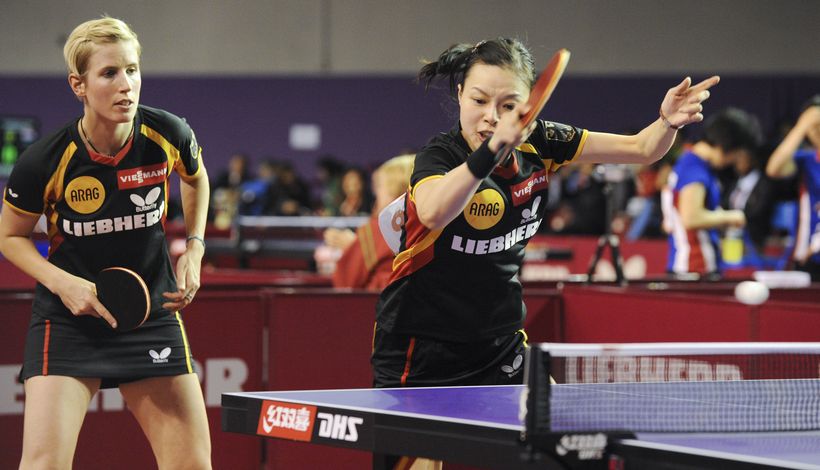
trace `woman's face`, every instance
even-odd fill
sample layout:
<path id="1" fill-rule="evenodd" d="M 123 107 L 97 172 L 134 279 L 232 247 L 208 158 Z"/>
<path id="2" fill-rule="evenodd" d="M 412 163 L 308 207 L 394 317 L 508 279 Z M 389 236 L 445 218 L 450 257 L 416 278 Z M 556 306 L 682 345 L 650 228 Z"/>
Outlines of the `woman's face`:
<path id="1" fill-rule="evenodd" d="M 480 147 L 482 143 L 493 135 L 497 123 L 501 115 L 512 110 L 519 103 L 524 102 L 528 99 L 530 90 L 528 85 L 519 76 L 509 69 L 476 62 L 469 70 L 463 84 L 458 86 L 458 98 L 460 110 L 460 121 L 462 128 L 462 134 L 468 144 L 473 151 Z"/>
<path id="2" fill-rule="evenodd" d="M 358 194 L 362 192 L 364 188 L 364 183 L 360 174 L 356 171 L 351 170 L 345 173 L 342 180 L 342 189 L 345 194 L 349 195 L 353 195 Z"/>
<path id="3" fill-rule="evenodd" d="M 93 45 L 93 51 L 89 59 L 87 69 L 82 79 L 75 84 L 74 88 L 75 94 L 84 101 L 86 112 L 90 112 L 98 119 L 119 123 L 129 122 L 133 120 L 138 106 L 141 86 L 141 76 L 139 66 L 139 59 L 135 45 L 132 41 L 119 41 L 121 42 Z"/>

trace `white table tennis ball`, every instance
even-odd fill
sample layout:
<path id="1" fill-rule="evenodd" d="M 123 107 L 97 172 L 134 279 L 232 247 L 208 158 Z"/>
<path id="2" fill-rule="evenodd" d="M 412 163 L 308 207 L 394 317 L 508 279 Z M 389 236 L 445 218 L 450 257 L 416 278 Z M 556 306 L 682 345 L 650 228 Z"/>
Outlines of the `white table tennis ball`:
<path id="1" fill-rule="evenodd" d="M 737 284 L 734 291 L 736 299 L 742 303 L 749 305 L 757 305 L 761 304 L 767 300 L 769 296 L 769 289 L 765 284 L 755 281 L 744 281 Z"/>

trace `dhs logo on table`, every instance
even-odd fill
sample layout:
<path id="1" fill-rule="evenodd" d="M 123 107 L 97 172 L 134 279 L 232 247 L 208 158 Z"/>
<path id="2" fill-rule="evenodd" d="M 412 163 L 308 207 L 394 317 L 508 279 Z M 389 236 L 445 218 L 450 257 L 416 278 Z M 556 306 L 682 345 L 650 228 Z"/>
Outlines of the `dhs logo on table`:
<path id="1" fill-rule="evenodd" d="M 373 442 L 373 419 L 372 415 L 354 412 L 350 410 L 330 409 L 320 409 L 316 419 L 317 423 L 314 429 L 314 441 L 327 441 L 340 446 L 363 449 L 371 449 Z"/>
<path id="2" fill-rule="evenodd" d="M 318 436 L 320 437 L 351 442 L 357 442 L 359 438 L 359 434 L 358 427 L 363 424 L 363 418 L 321 412 L 317 415 L 319 422 Z"/>

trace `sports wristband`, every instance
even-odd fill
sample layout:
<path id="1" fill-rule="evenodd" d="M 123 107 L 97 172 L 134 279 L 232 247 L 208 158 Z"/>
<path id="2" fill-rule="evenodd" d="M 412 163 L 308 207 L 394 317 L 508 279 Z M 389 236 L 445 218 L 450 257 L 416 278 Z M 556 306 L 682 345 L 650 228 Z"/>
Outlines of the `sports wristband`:
<path id="1" fill-rule="evenodd" d="M 495 153 L 489 149 L 489 139 L 486 139 L 479 148 L 469 155 L 466 161 L 467 167 L 474 176 L 480 180 L 482 180 L 491 174 L 497 163 Z"/>
<path id="2" fill-rule="evenodd" d="M 203 238 L 198 236 L 188 236 L 186 239 L 186 244 L 192 240 L 196 240 L 200 242 L 205 249 L 206 245 L 206 244 Z"/>

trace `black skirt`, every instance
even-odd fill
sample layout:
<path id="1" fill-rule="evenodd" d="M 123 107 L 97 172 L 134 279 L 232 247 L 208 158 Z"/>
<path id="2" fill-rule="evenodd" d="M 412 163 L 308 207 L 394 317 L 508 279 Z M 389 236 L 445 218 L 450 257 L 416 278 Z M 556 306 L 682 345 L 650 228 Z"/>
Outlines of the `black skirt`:
<path id="1" fill-rule="evenodd" d="M 168 313 L 152 314 L 142 326 L 129 332 L 116 332 L 102 319 L 89 316 L 52 316 L 47 319 L 33 312 L 26 340 L 24 362 L 18 379 L 22 382 L 33 376 L 59 375 L 80 378 L 102 378 L 101 388 L 114 388 L 120 384 L 152 377 L 181 375 L 194 372 L 192 357 L 181 315 Z"/>

